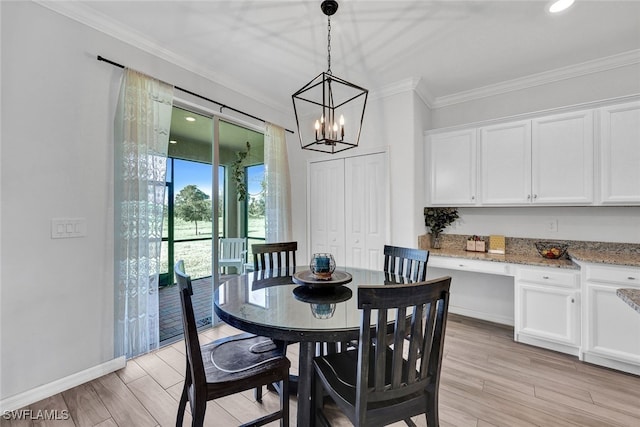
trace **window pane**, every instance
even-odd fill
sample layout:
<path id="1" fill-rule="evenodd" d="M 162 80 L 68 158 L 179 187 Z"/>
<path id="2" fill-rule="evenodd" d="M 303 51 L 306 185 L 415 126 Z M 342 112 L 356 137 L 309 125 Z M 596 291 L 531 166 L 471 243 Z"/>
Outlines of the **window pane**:
<path id="1" fill-rule="evenodd" d="M 220 237 L 224 237 L 225 205 L 225 166 L 219 166 L 218 171 L 218 235 Z"/>
<path id="2" fill-rule="evenodd" d="M 212 193 L 211 176 L 211 165 L 207 164 L 175 159 L 174 166 L 175 221 L 174 226 L 174 240 L 179 240 L 203 237 L 211 237 L 212 230 L 211 213 L 211 197 Z"/>
<path id="3" fill-rule="evenodd" d="M 176 260 L 184 259 L 185 269 L 193 280 L 194 279 L 211 276 L 212 268 L 212 242 L 208 238 L 207 240 L 184 242 L 175 242 L 174 247 Z"/>
<path id="4" fill-rule="evenodd" d="M 266 186 L 265 182 L 264 165 L 260 164 L 253 166 L 246 167 L 247 187 L 248 192 L 247 203 L 247 237 L 265 239 L 265 192 Z"/>

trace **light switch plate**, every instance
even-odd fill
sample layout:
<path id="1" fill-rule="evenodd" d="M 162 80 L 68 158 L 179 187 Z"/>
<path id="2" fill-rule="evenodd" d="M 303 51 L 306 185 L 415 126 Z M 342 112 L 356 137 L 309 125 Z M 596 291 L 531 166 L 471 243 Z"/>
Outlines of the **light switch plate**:
<path id="1" fill-rule="evenodd" d="M 51 239 L 71 238 L 86 237 L 86 218 L 53 218 L 51 221 Z"/>

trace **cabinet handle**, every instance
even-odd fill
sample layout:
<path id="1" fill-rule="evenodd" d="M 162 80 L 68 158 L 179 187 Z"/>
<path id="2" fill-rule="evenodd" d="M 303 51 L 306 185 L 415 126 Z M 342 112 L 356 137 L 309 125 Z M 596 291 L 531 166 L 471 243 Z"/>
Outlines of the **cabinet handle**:
<path id="1" fill-rule="evenodd" d="M 546 276 L 542 276 L 543 279 L 548 280 L 549 278 L 549 276 L 544 275 Z"/>
<path id="2" fill-rule="evenodd" d="M 473 196 L 472 195 L 471 200 L 475 200 L 475 196 Z"/>
<path id="3" fill-rule="evenodd" d="M 459 264 L 459 267 L 464 267 L 464 264 Z"/>
<path id="4" fill-rule="evenodd" d="M 571 303 L 575 303 L 575 299 L 573 298 L 571 298 Z"/>
<path id="5" fill-rule="evenodd" d="M 537 194 L 534 194 L 533 198 L 536 199 L 537 199 L 538 195 L 537 197 Z"/>
<path id="6" fill-rule="evenodd" d="M 529 193 L 527 196 L 527 200 L 530 200 L 531 199 L 531 195 Z"/>
<path id="7" fill-rule="evenodd" d="M 627 277 L 628 280 L 636 280 L 636 278 L 631 276 Z"/>

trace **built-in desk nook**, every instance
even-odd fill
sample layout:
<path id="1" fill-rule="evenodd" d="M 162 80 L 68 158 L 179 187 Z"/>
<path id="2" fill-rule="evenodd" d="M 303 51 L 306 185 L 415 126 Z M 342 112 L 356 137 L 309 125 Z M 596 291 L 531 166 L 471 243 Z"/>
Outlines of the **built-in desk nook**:
<path id="1" fill-rule="evenodd" d="M 442 235 L 440 249 L 430 249 L 428 235 L 419 236 L 419 247 L 430 251 L 428 266 L 428 279 L 449 274 L 452 278 L 450 312 L 494 322 L 513 326 L 516 341 L 574 355 L 585 361 L 640 375 L 640 324 L 637 315 L 617 293 L 619 287 L 640 292 L 640 245 L 616 243 L 565 241 L 569 246 L 566 258 L 546 259 L 540 256 L 535 248 L 536 239 L 506 238 L 506 253 L 502 255 L 465 251 L 465 244 L 469 236 L 457 235 Z"/>

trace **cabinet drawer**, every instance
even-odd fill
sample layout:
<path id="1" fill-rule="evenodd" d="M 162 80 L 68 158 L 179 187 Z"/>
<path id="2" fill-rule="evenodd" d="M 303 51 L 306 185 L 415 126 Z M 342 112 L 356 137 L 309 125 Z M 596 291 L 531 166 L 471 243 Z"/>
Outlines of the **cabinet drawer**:
<path id="1" fill-rule="evenodd" d="M 579 285 L 579 275 L 577 271 L 558 271 L 558 269 L 523 269 L 518 269 L 517 276 L 517 280 L 535 283 L 543 285 L 547 285 L 571 288 L 577 288 Z"/>
<path id="2" fill-rule="evenodd" d="M 509 268 L 507 264 L 499 262 L 489 261 L 473 260 L 461 258 L 430 256 L 428 264 L 428 267 L 432 267 L 456 270 L 465 271 L 470 271 L 490 274 L 505 275 L 509 275 Z"/>
<path id="3" fill-rule="evenodd" d="M 626 267 L 598 266 L 588 266 L 586 272 L 586 277 L 588 281 L 593 281 L 609 283 L 619 285 L 636 287 L 640 287 L 640 268 Z"/>

